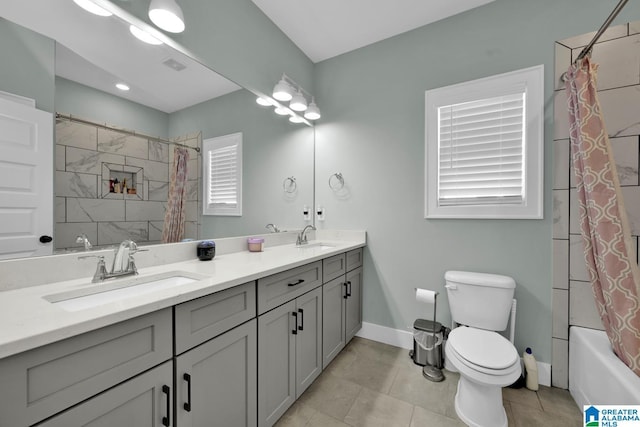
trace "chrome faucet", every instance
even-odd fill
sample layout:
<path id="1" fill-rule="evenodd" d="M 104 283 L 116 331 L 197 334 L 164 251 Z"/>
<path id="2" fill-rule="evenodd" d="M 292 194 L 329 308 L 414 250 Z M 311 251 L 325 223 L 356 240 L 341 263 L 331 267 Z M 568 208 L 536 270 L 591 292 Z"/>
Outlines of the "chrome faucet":
<path id="1" fill-rule="evenodd" d="M 147 250 L 138 249 L 137 244 L 131 240 L 124 240 L 115 251 L 111 272 L 108 272 L 106 268 L 105 259 L 104 255 L 91 255 L 79 256 L 78 259 L 85 259 L 94 257 L 98 258 L 98 263 L 96 271 L 92 280 L 92 283 L 98 283 L 110 278 L 120 277 L 139 274 L 138 273 L 133 255 L 138 252 Z"/>
<path id="2" fill-rule="evenodd" d="M 88 238 L 86 234 L 82 233 L 81 235 L 77 236 L 76 241 L 76 243 L 82 243 L 84 246 L 84 250 L 87 251 L 91 250 L 92 246 L 92 245 Z"/>
<path id="3" fill-rule="evenodd" d="M 280 230 L 275 224 L 271 223 L 267 224 L 266 227 L 264 227 L 273 233 L 279 233 L 280 231 Z"/>
<path id="4" fill-rule="evenodd" d="M 308 244 L 306 233 L 308 229 L 316 230 L 315 226 L 310 225 L 306 225 L 297 237 L 296 244 L 298 246 Z"/>

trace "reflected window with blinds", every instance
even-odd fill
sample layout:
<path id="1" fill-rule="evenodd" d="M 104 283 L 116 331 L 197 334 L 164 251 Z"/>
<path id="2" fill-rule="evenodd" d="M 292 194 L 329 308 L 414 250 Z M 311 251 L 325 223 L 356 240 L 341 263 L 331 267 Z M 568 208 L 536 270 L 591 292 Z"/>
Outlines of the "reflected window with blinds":
<path id="1" fill-rule="evenodd" d="M 426 181 L 425 218 L 542 218 L 543 168 L 543 67 L 539 66 L 528 69 L 428 91 L 426 97 L 425 177 Z"/>
<path id="2" fill-rule="evenodd" d="M 203 184 L 204 192 L 203 215 L 242 216 L 242 132 L 219 137 L 203 140 Z"/>

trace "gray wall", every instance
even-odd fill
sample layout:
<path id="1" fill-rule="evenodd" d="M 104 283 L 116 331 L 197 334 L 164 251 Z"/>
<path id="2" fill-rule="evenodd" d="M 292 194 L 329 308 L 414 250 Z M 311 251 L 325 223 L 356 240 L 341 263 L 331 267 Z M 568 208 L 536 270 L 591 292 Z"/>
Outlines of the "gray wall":
<path id="1" fill-rule="evenodd" d="M 142 105 L 68 80 L 57 76 L 55 82 L 56 87 L 55 100 L 55 106 L 56 112 L 69 114 L 92 121 L 114 125 L 120 128 L 129 129 L 152 136 L 163 138 L 169 137 L 169 114 Z"/>
<path id="2" fill-rule="evenodd" d="M 302 210 L 304 205 L 313 206 L 313 129 L 304 125 L 289 123 L 287 119 L 274 114 L 273 109 L 258 106 L 255 95 L 246 90 L 240 90 L 171 114 L 169 131 L 173 135 L 180 135 L 197 129 L 202 131 L 202 140 L 238 132 L 243 132 L 243 217 L 201 216 L 202 238 L 221 237 L 267 233 L 264 226 L 268 223 L 274 223 L 282 229 L 301 229 L 307 224 L 303 219 Z M 297 191 L 289 194 L 283 191 L 283 181 L 290 176 L 296 177 Z"/>
<path id="3" fill-rule="evenodd" d="M 5 56 L 0 63 L 0 90 L 36 100 L 36 107 L 42 110 L 52 112 L 54 111 L 54 71 L 54 64 L 55 44 L 52 40 L 23 28 L 0 17 L 0 51 Z"/>
<path id="4" fill-rule="evenodd" d="M 555 40 L 597 29 L 616 4 L 611 1 L 584 0 L 558 1 L 499 0 L 479 8 L 317 64 L 315 70 L 315 94 L 325 114 L 316 129 L 317 159 L 317 202 L 326 207 L 326 219 L 320 227 L 367 229 L 368 237 L 364 276 L 364 321 L 407 331 L 415 318 L 427 316 L 430 309 L 415 302 L 413 287 L 424 287 L 440 291 L 439 318 L 448 325 L 450 317 L 443 285 L 443 275 L 446 270 L 457 269 L 505 274 L 517 280 L 516 297 L 518 301 L 516 345 L 521 353 L 528 345 L 540 361 L 551 363 L 552 218 L 551 183 L 553 164 L 553 81 Z M 545 64 L 545 218 L 541 220 L 427 220 L 423 219 L 424 187 L 424 92 L 429 89 L 531 66 Z M 333 193 L 325 182 L 336 171 L 343 172 L 350 196 Z M 640 16 L 640 7 L 630 3 L 619 19 L 627 21 Z"/>

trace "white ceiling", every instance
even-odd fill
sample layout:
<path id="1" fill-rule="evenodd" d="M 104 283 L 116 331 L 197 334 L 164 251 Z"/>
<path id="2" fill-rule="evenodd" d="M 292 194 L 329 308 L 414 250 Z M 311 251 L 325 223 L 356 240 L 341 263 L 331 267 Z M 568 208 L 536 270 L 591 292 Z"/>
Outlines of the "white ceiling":
<path id="1" fill-rule="evenodd" d="M 154 46 L 143 43 L 133 37 L 124 21 L 114 16 L 107 18 L 95 16 L 81 9 L 72 0 L 12 0 L 3 2 L 0 12 L 1 17 L 42 34 L 57 41 L 56 54 L 56 74 L 60 76 L 167 113 L 171 113 L 239 89 L 237 85 L 222 77 L 189 57 L 166 45 Z M 186 66 L 185 70 L 179 71 L 162 64 L 170 58 Z M 118 82 L 127 83 L 132 89 L 127 92 L 120 91 L 113 86 Z"/>
<path id="2" fill-rule="evenodd" d="M 276 0 L 251 0 L 315 63 L 339 55 L 468 10 L 489 3 L 494 0 Z"/>

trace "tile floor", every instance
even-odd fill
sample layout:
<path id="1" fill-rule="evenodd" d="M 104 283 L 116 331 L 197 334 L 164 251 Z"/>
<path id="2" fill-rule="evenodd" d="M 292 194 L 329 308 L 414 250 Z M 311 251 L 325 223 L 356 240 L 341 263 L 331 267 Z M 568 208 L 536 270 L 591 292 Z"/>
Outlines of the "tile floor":
<path id="1" fill-rule="evenodd" d="M 324 371 L 277 423 L 275 427 L 347 427 L 352 426 L 375 427 L 390 427 L 465 426 L 456 415 L 453 403 L 458 379 L 457 374 L 445 372 L 446 380 L 440 383 L 433 383 L 423 378 L 421 367 L 415 365 L 409 357 L 407 350 L 356 337 L 348 345 Z M 582 415 L 567 390 L 541 386 L 538 392 L 522 389 L 504 388 L 503 399 L 510 426 L 522 427 L 533 426 L 557 427 L 578 426 L 582 424 Z"/>

